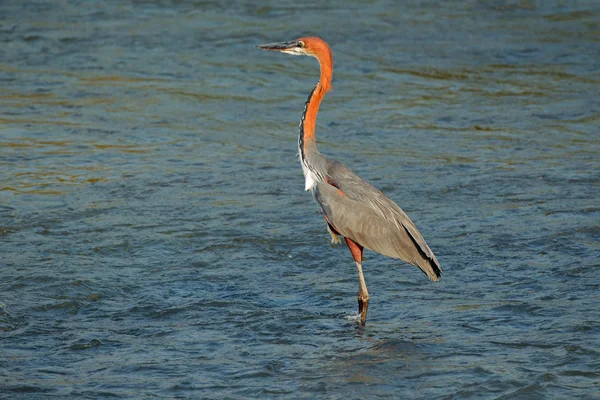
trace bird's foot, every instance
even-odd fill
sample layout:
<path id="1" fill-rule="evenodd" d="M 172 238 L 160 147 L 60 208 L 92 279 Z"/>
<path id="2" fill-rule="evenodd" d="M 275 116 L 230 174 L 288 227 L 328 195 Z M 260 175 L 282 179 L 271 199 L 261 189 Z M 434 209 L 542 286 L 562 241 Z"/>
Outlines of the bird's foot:
<path id="1" fill-rule="evenodd" d="M 340 244 L 342 241 L 340 236 L 334 232 L 328 224 L 327 227 L 327 229 L 331 236 L 331 244 L 333 245 Z"/>
<path id="2" fill-rule="evenodd" d="M 365 325 L 366 321 L 368 306 L 368 298 L 364 299 L 359 296 L 358 301 L 358 312 L 360 315 L 361 321 L 361 325 Z"/>

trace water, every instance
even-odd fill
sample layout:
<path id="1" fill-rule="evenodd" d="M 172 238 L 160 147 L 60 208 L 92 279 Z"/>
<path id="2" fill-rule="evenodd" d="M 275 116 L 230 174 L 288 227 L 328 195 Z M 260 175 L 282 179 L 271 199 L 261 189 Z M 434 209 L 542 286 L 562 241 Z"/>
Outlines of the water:
<path id="1" fill-rule="evenodd" d="M 0 165 L 0 398 L 338 398 L 538 399 L 555 398 L 600 398 L 600 329 L 598 260 L 600 255 L 600 5 L 594 1 L 497 1 L 414 2 L 401 7 L 392 1 L 355 2 L 339 8 L 316 2 L 97 2 L 13 1 L 0 4 Z M 415 268 L 368 251 L 364 265 L 371 301 L 366 328 L 355 324 L 357 283 L 355 266 L 345 246 L 330 248 L 324 222 L 304 186 L 296 155 L 297 126 L 306 97 L 318 79 L 315 60 L 258 51 L 253 45 L 308 35 L 320 35 L 332 44 L 335 62 L 333 90 L 324 100 L 316 131 L 323 154 L 342 160 L 398 202 L 414 220 L 445 269 L 441 282 L 431 283 Z"/>

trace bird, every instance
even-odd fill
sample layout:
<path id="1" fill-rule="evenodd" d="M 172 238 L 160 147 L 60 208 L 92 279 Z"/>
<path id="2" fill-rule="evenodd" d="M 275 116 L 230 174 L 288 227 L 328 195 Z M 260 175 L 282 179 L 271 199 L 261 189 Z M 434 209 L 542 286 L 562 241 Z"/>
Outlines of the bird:
<path id="1" fill-rule="evenodd" d="M 344 164 L 326 157 L 318 151 L 315 136 L 316 119 L 321 102 L 327 92 L 332 88 L 333 60 L 331 48 L 325 41 L 317 37 L 303 37 L 295 40 L 265 44 L 254 46 L 259 49 L 301 56 L 312 56 L 318 60 L 320 67 L 320 78 L 315 87 L 308 96 L 300 122 L 298 139 L 299 157 L 305 180 L 305 190 L 311 192 L 325 219 L 332 243 L 337 244 L 344 239 L 351 253 L 357 268 L 359 285 L 358 299 L 358 313 L 362 327 L 366 324 L 369 296 L 362 268 L 363 252 L 365 248 L 389 257 L 402 260 L 417 267 L 433 281 L 438 281 L 442 273 L 442 269 L 436 257 L 415 225 L 401 208 L 382 192 L 366 181 L 362 179 Z"/>

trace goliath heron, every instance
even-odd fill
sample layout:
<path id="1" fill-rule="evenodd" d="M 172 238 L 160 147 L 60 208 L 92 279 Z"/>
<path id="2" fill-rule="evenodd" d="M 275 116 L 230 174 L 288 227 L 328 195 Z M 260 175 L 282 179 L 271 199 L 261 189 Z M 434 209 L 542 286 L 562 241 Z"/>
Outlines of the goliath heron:
<path id="1" fill-rule="evenodd" d="M 341 243 L 340 236 L 344 238 L 356 264 L 359 280 L 358 308 L 362 325 L 366 322 L 369 297 L 362 269 L 362 257 L 364 247 L 386 256 L 402 260 L 418 267 L 433 281 L 437 281 L 442 272 L 439 262 L 416 227 L 403 210 L 379 190 L 353 173 L 349 168 L 339 162 L 325 157 L 318 151 L 315 136 L 316 119 L 320 104 L 325 94 L 330 90 L 333 70 L 332 52 L 327 43 L 318 37 L 305 37 L 296 40 L 255 46 L 260 49 L 281 52 L 293 55 L 303 55 L 315 57 L 320 65 L 320 80 L 308 97 L 300 123 L 299 136 L 299 156 L 305 179 L 305 190 L 311 191 L 325 218 L 333 243 Z"/>

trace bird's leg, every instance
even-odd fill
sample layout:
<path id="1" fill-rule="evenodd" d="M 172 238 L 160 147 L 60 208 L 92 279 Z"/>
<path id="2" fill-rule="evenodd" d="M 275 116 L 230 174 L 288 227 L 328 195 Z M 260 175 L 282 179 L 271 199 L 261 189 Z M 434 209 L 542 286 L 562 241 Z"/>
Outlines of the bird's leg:
<path id="1" fill-rule="evenodd" d="M 359 312 L 361 315 L 361 322 L 363 326 L 366 322 L 366 319 L 368 307 L 369 296 L 366 285 L 362 270 L 362 266 L 360 262 L 356 262 L 359 278 L 359 285 L 358 304 Z"/>
<path id="2" fill-rule="evenodd" d="M 359 277 L 358 309 L 361 316 L 361 323 L 363 326 L 366 322 L 366 319 L 368 307 L 369 294 L 368 293 L 362 269 L 362 263 L 363 247 L 359 244 L 348 238 L 345 238 L 347 244 L 356 263 L 357 268 Z"/>

